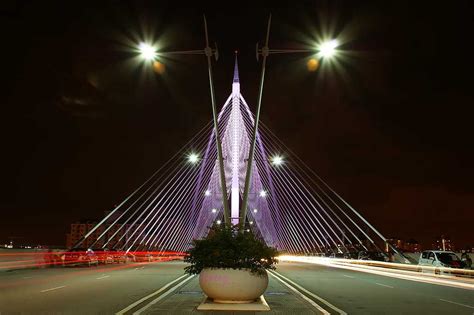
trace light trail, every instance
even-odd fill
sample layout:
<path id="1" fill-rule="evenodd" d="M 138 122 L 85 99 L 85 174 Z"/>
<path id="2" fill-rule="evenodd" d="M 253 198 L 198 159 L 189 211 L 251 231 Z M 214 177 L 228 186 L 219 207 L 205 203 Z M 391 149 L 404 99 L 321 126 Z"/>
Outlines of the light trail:
<path id="1" fill-rule="evenodd" d="M 284 255 L 277 258 L 281 261 L 294 262 L 300 262 L 321 265 L 328 267 L 350 270 L 368 273 L 400 279 L 426 283 L 459 288 L 470 290 L 474 290 L 474 280 L 470 279 L 465 279 L 457 277 L 451 277 L 432 275 L 427 275 L 416 272 L 404 270 L 391 269 L 376 267 L 362 265 L 361 263 L 355 265 L 340 259 L 323 258 L 319 257 L 295 256 Z M 443 268 L 449 271 L 451 271 L 451 268 Z"/>

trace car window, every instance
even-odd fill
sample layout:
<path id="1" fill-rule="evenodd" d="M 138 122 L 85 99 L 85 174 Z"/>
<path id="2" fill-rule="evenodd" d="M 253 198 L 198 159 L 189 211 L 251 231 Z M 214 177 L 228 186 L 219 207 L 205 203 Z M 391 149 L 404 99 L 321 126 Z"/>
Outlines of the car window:
<path id="1" fill-rule="evenodd" d="M 429 252 L 428 259 L 432 259 L 431 258 L 435 259 L 435 256 L 433 252 Z"/>
<path id="2" fill-rule="evenodd" d="M 422 258 L 425 259 L 429 258 L 428 257 L 428 252 L 423 252 L 422 254 Z"/>
<path id="3" fill-rule="evenodd" d="M 459 261 L 459 258 L 453 253 L 437 253 L 438 259 L 442 262 L 446 264 L 451 264 L 451 262 L 455 261 Z"/>

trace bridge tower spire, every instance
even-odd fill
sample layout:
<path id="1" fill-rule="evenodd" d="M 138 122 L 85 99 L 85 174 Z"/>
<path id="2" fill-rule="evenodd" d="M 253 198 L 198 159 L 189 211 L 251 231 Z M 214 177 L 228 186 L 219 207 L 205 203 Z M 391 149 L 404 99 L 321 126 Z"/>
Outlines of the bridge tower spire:
<path id="1" fill-rule="evenodd" d="M 237 51 L 235 51 L 235 60 L 233 81 L 232 88 L 232 95 L 231 128 L 232 139 L 231 148 L 232 177 L 231 186 L 231 212 L 232 224 L 236 225 L 240 222 L 239 218 L 240 198 L 239 172 L 242 138 L 242 119 L 240 109 L 240 87 L 237 56 Z"/>

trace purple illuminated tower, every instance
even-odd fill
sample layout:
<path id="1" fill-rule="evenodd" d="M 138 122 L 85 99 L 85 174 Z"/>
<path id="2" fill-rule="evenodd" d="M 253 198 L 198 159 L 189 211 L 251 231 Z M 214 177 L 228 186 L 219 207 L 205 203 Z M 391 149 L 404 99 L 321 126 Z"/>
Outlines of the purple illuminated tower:
<path id="1" fill-rule="evenodd" d="M 227 191 L 230 198 L 231 221 L 233 225 L 238 225 L 243 218 L 239 218 L 242 197 L 250 145 L 250 134 L 254 124 L 254 117 L 240 91 L 240 85 L 237 56 L 236 55 L 232 85 L 232 92 L 222 107 L 219 113 L 218 123 L 221 130 L 223 156 Z M 257 143 L 259 146 L 256 153 L 259 158 L 259 164 L 254 160 L 252 167 L 251 191 L 248 203 L 251 210 L 247 216 L 256 232 L 257 230 L 268 244 L 275 244 L 277 237 L 274 222 L 271 217 L 266 198 L 262 197 L 261 192 L 269 190 L 263 187 L 262 176 L 269 182 L 268 162 L 262 147 L 259 134 Z M 220 216 L 221 212 L 222 196 L 219 192 L 219 170 L 217 160 L 213 168 L 209 183 L 207 186 L 208 198 L 203 202 L 197 225 L 193 234 L 195 238 L 203 237 L 207 232 L 207 227 Z M 215 147 L 215 141 L 211 137 L 208 147 Z"/>

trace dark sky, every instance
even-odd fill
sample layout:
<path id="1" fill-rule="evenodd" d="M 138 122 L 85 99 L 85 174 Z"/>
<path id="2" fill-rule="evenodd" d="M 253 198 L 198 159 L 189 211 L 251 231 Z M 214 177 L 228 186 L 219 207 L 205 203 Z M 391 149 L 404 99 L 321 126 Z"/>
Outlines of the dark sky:
<path id="1" fill-rule="evenodd" d="M 163 50 L 203 49 L 202 13 L 207 14 L 212 40 L 218 43 L 221 59 L 214 65 L 218 103 L 222 103 L 231 91 L 233 51 L 238 48 L 242 93 L 252 107 L 256 104 L 259 68 L 255 58 L 255 43 L 262 40 L 268 13 L 273 14 L 270 48 L 307 48 L 323 33 L 340 39 L 345 53 L 332 65 L 327 64 L 314 73 L 306 70 L 307 55 L 273 55 L 269 58 L 261 120 L 386 236 L 412 237 L 427 245 L 439 234 L 449 234 L 458 245 L 473 244 L 474 203 L 473 88 L 473 49 L 474 11 L 471 1 L 450 1 L 438 6 L 431 1 L 303 1 L 279 6 L 273 0 L 256 7 L 235 1 L 235 8 L 187 5 L 181 2 L 151 1 L 2 1 L 0 6 L 2 98 L 1 103 L 2 183 L 0 205 L 0 243 L 12 237 L 22 243 L 63 244 L 68 224 L 77 219 L 101 216 L 141 183 L 211 119 L 206 63 L 203 56 L 184 56 L 166 60 L 166 72 L 160 76 L 134 63 L 133 43 L 145 38 L 156 39 Z"/>

